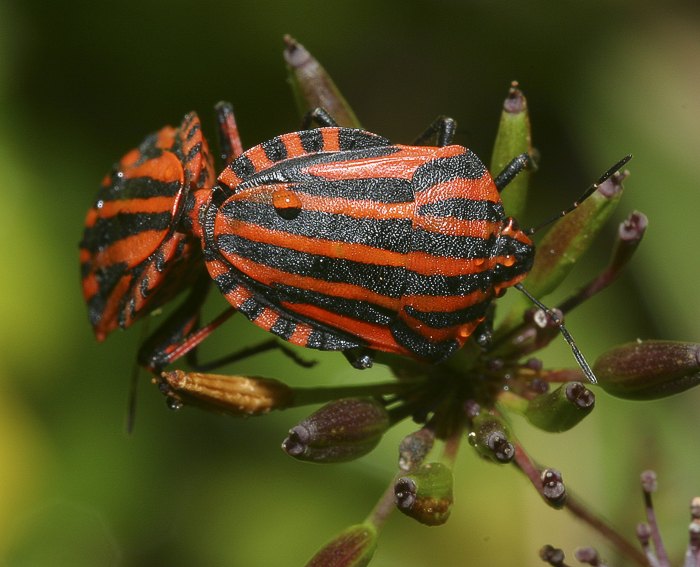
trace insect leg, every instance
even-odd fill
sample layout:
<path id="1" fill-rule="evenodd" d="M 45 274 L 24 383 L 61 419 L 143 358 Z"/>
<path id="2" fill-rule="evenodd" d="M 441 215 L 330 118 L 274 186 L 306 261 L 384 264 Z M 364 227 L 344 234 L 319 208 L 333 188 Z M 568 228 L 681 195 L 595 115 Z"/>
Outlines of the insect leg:
<path id="1" fill-rule="evenodd" d="M 455 136 L 457 124 L 455 120 L 449 117 L 443 116 L 439 116 L 429 126 L 413 143 L 413 145 L 424 145 L 431 140 L 435 140 L 435 144 L 439 147 L 443 147 L 451 144 Z"/>
<path id="2" fill-rule="evenodd" d="M 318 107 L 306 113 L 302 121 L 302 129 L 306 130 L 310 128 L 311 124 L 315 122 L 318 126 L 325 127 L 337 127 L 338 124 L 323 107 Z"/>
<path id="3" fill-rule="evenodd" d="M 221 158 L 226 166 L 241 154 L 243 150 L 234 114 L 232 105 L 224 100 L 215 105 L 215 110 L 217 115 L 219 147 Z"/>
<path id="4" fill-rule="evenodd" d="M 521 172 L 526 169 L 535 169 L 535 163 L 532 158 L 528 153 L 522 153 L 509 162 L 505 167 L 494 179 L 494 183 L 500 192 Z"/>

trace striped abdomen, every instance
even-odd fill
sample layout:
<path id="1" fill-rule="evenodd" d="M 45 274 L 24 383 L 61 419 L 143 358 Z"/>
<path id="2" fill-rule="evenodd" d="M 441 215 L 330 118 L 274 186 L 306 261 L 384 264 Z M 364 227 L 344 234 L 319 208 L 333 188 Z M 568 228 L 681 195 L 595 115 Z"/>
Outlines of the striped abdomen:
<path id="1" fill-rule="evenodd" d="M 496 265 L 510 262 L 499 258 L 504 217 L 498 193 L 486 169 L 474 154 L 459 145 L 440 148 L 391 145 L 385 138 L 357 130 L 326 128 L 281 136 L 245 152 L 222 173 L 204 218 L 205 252 L 210 273 L 231 303 L 259 325 L 299 345 L 339 350 L 362 346 L 434 360 L 442 359 L 463 343 L 483 316 L 505 273 Z"/>
<path id="2" fill-rule="evenodd" d="M 212 162 L 196 113 L 187 115 L 178 129 L 167 127 L 146 138 L 139 148 L 127 153 L 104 179 L 95 203 L 86 216 L 84 236 L 80 244 L 80 255 L 83 293 L 88 306 L 90 320 L 99 341 L 117 327 L 128 327 L 139 317 L 159 306 L 189 285 L 202 270 L 200 244 L 190 234 L 179 230 L 188 194 L 195 189 L 211 186 L 214 178 Z"/>

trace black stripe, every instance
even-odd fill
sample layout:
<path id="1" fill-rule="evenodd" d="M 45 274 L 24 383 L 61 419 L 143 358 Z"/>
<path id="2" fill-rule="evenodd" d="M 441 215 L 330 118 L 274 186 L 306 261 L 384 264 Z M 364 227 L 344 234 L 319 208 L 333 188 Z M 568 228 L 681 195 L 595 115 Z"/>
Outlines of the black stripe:
<path id="1" fill-rule="evenodd" d="M 411 352 L 426 360 L 433 362 L 439 362 L 450 356 L 460 347 L 456 340 L 448 340 L 436 343 L 431 342 L 414 330 L 407 326 L 404 321 L 397 319 L 391 326 L 391 331 L 393 336 L 397 343 L 401 345 Z"/>
<path id="2" fill-rule="evenodd" d="M 294 274 L 311 277 L 329 282 L 346 283 L 367 288 L 385 296 L 399 298 L 402 294 L 405 269 L 367 264 L 346 260 L 315 255 L 253 241 L 235 235 L 227 234 L 218 237 L 217 242 L 223 254 L 232 253 L 281 271 Z"/>
<path id="3" fill-rule="evenodd" d="M 330 332 L 315 330 L 310 333 L 307 341 L 306 346 L 320 350 L 344 351 L 364 345 L 358 340 L 353 340 L 349 337 L 344 336 Z"/>
<path id="4" fill-rule="evenodd" d="M 465 153 L 450 157 L 440 158 L 433 159 L 417 168 L 412 179 L 416 191 L 424 190 L 438 183 L 442 183 L 459 178 L 473 180 L 480 179 L 487 173 L 487 169 L 475 154 L 468 149 Z"/>
<path id="5" fill-rule="evenodd" d="M 300 132 L 298 134 L 302 147 L 308 153 L 319 152 L 323 149 L 323 137 L 321 133 L 318 129 L 309 130 Z"/>
<path id="6" fill-rule="evenodd" d="M 411 250 L 412 223 L 410 218 L 378 220 L 376 219 L 356 218 L 345 215 L 306 210 L 302 209 L 294 219 L 283 219 L 272 205 L 241 200 L 228 200 L 220 210 L 228 221 L 244 221 L 272 230 L 310 238 L 364 245 L 405 254 Z"/>
<path id="7" fill-rule="evenodd" d="M 162 154 L 164 150 L 157 146 L 158 140 L 158 132 L 155 132 L 148 135 L 138 147 L 139 156 L 137 161 L 135 162 L 135 166 L 141 165 L 147 161 L 158 157 Z M 119 168 L 119 166 L 115 166 L 115 170 Z"/>
<path id="8" fill-rule="evenodd" d="M 449 217 L 455 218 L 461 220 L 480 220 L 494 222 L 501 222 L 505 217 L 505 215 L 502 204 L 486 200 L 475 200 L 460 198 L 450 198 L 420 205 L 417 209 L 417 215 L 422 216 Z"/>
<path id="9" fill-rule="evenodd" d="M 196 133 L 201 130 L 201 123 L 196 115 L 191 114 L 186 117 L 188 123 L 184 126 L 187 131 L 185 139 L 188 141 L 192 139 Z M 192 126 L 190 126 L 193 119 L 196 120 L 195 124 Z"/>
<path id="10" fill-rule="evenodd" d="M 244 154 L 235 159 L 228 167 L 230 169 L 241 179 L 243 180 L 255 173 L 256 170 L 254 165 L 250 159 Z"/>
<path id="11" fill-rule="evenodd" d="M 472 236 L 459 236 L 427 231 L 415 227 L 411 234 L 411 250 L 423 252 L 435 256 L 436 260 L 440 258 L 472 259 L 489 258 L 494 254 L 496 248 L 494 235 L 488 239 Z"/>
<path id="12" fill-rule="evenodd" d="M 339 147 L 341 151 L 345 151 L 370 148 L 375 147 L 390 146 L 391 142 L 387 139 L 372 133 L 363 130 L 344 128 L 340 128 L 338 135 Z"/>
<path id="13" fill-rule="evenodd" d="M 303 183 L 320 179 L 307 173 L 306 169 L 312 166 L 328 163 L 341 163 L 347 161 L 365 159 L 388 156 L 400 150 L 394 146 L 380 146 L 344 152 L 325 152 L 293 157 L 263 169 L 253 175 L 249 175 L 243 182 L 237 186 L 237 190 L 264 185 L 278 183 Z"/>
<path id="14" fill-rule="evenodd" d="M 88 309 L 88 316 L 90 321 L 93 326 L 97 326 L 102 318 L 108 297 L 118 282 L 127 272 L 127 265 L 124 263 L 117 263 L 110 266 L 101 267 L 95 270 L 95 276 L 98 286 L 97 292 L 87 301 Z"/>
<path id="15" fill-rule="evenodd" d="M 390 324 L 396 316 L 395 312 L 380 307 L 369 302 L 342 298 L 282 284 L 275 284 L 273 292 L 276 302 L 301 303 L 313 305 L 335 313 L 368 323 L 386 326 Z"/>
<path id="16" fill-rule="evenodd" d="M 310 195 L 334 198 L 342 198 L 350 200 L 370 200 L 377 203 L 398 203 L 413 202 L 413 192 L 411 184 L 408 180 L 396 178 L 386 178 L 348 179 L 328 181 L 315 178 L 292 187 L 294 191 Z"/>
<path id="17" fill-rule="evenodd" d="M 192 146 L 184 160 L 184 163 L 187 164 L 199 154 L 201 153 L 202 146 L 202 142 L 198 142 L 198 143 Z"/>
<path id="18" fill-rule="evenodd" d="M 98 193 L 97 201 L 110 201 L 136 199 L 145 199 L 155 197 L 171 197 L 177 195 L 181 188 L 180 180 L 168 182 L 154 179 L 150 177 L 138 177 L 130 178 L 120 177 L 118 172 L 114 171 L 111 176 L 111 184 L 101 187 Z"/>
<path id="19" fill-rule="evenodd" d="M 461 276 L 423 275 L 412 272 L 402 267 L 395 267 L 367 264 L 353 261 L 310 254 L 252 241 L 233 235 L 220 235 L 217 241 L 223 253 L 235 254 L 278 270 L 293 274 L 310 277 L 328 282 L 343 283 L 359 286 L 388 297 L 399 298 L 405 294 L 416 295 L 430 295 L 438 297 L 467 295 L 484 287 L 486 282 L 490 283 L 491 272 L 483 272 Z"/>
<path id="20" fill-rule="evenodd" d="M 85 230 L 81 247 L 95 253 L 124 238 L 136 235 L 142 232 L 153 230 L 161 231 L 169 228 L 172 218 L 169 212 L 164 213 L 119 213 L 114 216 L 106 218 L 98 218 L 94 225 Z"/>
<path id="21" fill-rule="evenodd" d="M 262 149 L 269 160 L 275 162 L 287 159 L 287 148 L 279 137 L 276 137 L 261 144 Z"/>
<path id="22" fill-rule="evenodd" d="M 238 288 L 240 284 L 235 274 L 231 269 L 225 273 L 219 275 L 214 278 L 215 283 L 220 290 L 223 295 L 227 295 L 234 291 Z"/>
<path id="23" fill-rule="evenodd" d="M 426 312 L 420 311 L 409 305 L 404 308 L 407 314 L 433 328 L 438 329 L 447 328 L 477 320 L 483 318 L 491 301 L 490 299 L 462 309 L 449 312 Z"/>
<path id="24" fill-rule="evenodd" d="M 256 319 L 261 315 L 264 310 L 264 308 L 254 297 L 250 297 L 237 309 L 253 322 Z"/>
<path id="25" fill-rule="evenodd" d="M 272 333 L 286 340 L 290 339 L 296 329 L 297 325 L 296 323 L 292 321 L 282 317 L 278 317 L 270 329 Z"/>

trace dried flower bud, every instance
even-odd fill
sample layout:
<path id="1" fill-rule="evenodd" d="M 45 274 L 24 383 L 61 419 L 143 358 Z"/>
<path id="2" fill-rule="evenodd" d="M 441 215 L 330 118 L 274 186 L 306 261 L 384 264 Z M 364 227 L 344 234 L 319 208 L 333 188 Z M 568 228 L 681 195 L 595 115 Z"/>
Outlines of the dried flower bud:
<path id="1" fill-rule="evenodd" d="M 360 524 L 349 527 L 327 544 L 307 563 L 305 567 L 364 567 L 368 565 L 374 553 L 377 543 L 377 532 L 374 526 L 370 524 Z"/>
<path id="2" fill-rule="evenodd" d="M 409 471 L 414 469 L 420 465 L 433 447 L 435 436 L 433 432 L 427 428 L 423 428 L 410 434 L 403 439 L 399 446 L 399 469 L 403 471 Z"/>
<path id="3" fill-rule="evenodd" d="M 591 565 L 595 567 L 599 567 L 605 565 L 601 560 L 597 550 L 591 547 L 583 547 L 575 550 L 574 555 L 578 561 L 582 563 Z"/>
<path id="4" fill-rule="evenodd" d="M 290 81 L 297 105 L 302 115 L 309 111 L 319 107 L 324 108 L 341 126 L 354 127 L 360 127 L 358 119 L 330 76 L 315 58 L 299 43 L 288 35 L 284 37 L 285 44 L 284 57 L 287 64 Z"/>
<path id="5" fill-rule="evenodd" d="M 541 474 L 542 488 L 542 494 L 546 501 L 553 507 L 558 509 L 564 506 L 567 494 L 565 485 L 564 485 L 561 473 L 554 469 L 544 469 Z"/>
<path id="6" fill-rule="evenodd" d="M 301 460 L 323 463 L 349 461 L 367 454 L 377 445 L 384 433 L 390 427 L 390 418 L 384 406 L 373 398 L 345 398 L 328 403 L 290 430 L 282 445 L 283 450 L 291 456 Z"/>
<path id="7" fill-rule="evenodd" d="M 453 479 L 451 470 L 440 462 L 424 464 L 407 474 L 398 478 L 395 482 L 394 487 L 395 499 L 398 509 L 405 514 L 426 525 L 433 526 L 444 524 L 449 517 L 453 500 Z"/>
<path id="8" fill-rule="evenodd" d="M 236 416 L 251 416 L 264 414 L 274 409 L 284 409 L 290 405 L 294 396 L 293 389 L 281 382 L 266 378 L 211 374 L 177 370 L 161 373 L 166 386 L 177 398 L 169 397 L 169 402 L 174 409 L 178 409 L 181 400 L 212 410 L 221 411 Z"/>
<path id="9" fill-rule="evenodd" d="M 593 410 L 595 403 L 595 395 L 580 382 L 569 382 L 549 393 L 538 396 L 530 401 L 525 412 L 526 418 L 534 425 L 543 430 L 551 432 L 558 432 L 565 431 L 575 426 Z"/>
<path id="10" fill-rule="evenodd" d="M 547 563 L 553 567 L 564 567 L 565 555 L 562 549 L 552 547 L 551 545 L 544 545 L 540 550 L 539 555 L 542 560 Z"/>
<path id="11" fill-rule="evenodd" d="M 594 371 L 602 388 L 612 395 L 626 399 L 647 400 L 665 397 L 684 391 L 700 383 L 700 344 L 668 341 L 639 341 L 617 347 L 601 355 L 594 365 Z"/>
<path id="12" fill-rule="evenodd" d="M 515 454 L 515 449 L 513 445 L 509 440 L 507 427 L 503 421 L 497 417 L 487 412 L 482 412 L 473 421 L 472 430 L 469 435 L 469 441 L 477 450 L 481 455 L 490 459 L 498 463 L 507 463 L 511 461 Z"/>

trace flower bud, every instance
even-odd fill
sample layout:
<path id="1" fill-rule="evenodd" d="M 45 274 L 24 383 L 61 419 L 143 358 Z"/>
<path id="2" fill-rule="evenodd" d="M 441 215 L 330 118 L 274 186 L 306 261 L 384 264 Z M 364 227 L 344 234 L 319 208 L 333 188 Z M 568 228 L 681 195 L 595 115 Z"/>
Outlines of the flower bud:
<path id="1" fill-rule="evenodd" d="M 305 567 L 364 567 L 368 565 L 374 553 L 377 543 L 377 532 L 374 526 L 370 524 L 359 524 L 350 527 L 339 534 L 314 555 L 312 559 L 307 563 Z"/>
<path id="2" fill-rule="evenodd" d="M 177 370 L 161 373 L 165 388 L 177 397 L 168 397 L 172 408 L 178 408 L 181 400 L 212 410 L 221 411 L 236 416 L 251 416 L 264 414 L 274 409 L 284 409 L 292 403 L 294 394 L 292 388 L 276 380 L 264 378 L 200 373 Z"/>
<path id="3" fill-rule="evenodd" d="M 487 412 L 481 412 L 473 421 L 472 430 L 469 435 L 469 441 L 477 450 L 481 455 L 490 459 L 498 463 L 507 463 L 511 461 L 515 454 L 515 448 L 508 438 L 508 431 L 506 426 L 501 419 Z"/>
<path id="4" fill-rule="evenodd" d="M 621 199 L 623 174 L 615 174 L 599 186 L 597 190 L 580 204 L 575 210 L 558 220 L 547 232 L 538 245 L 535 261 L 527 279 L 527 287 L 529 292 L 536 297 L 542 297 L 557 288 L 588 248 Z"/>
<path id="5" fill-rule="evenodd" d="M 525 153 L 532 154 L 530 123 L 526 98 L 515 81 L 511 86 L 507 97 L 504 102 L 492 155 L 490 171 L 497 174 L 503 170 L 514 157 Z M 526 170 L 520 173 L 512 182 L 507 185 L 501 194 L 504 206 L 509 215 L 515 218 L 521 217 L 525 207 L 530 172 Z"/>
<path id="6" fill-rule="evenodd" d="M 541 474 L 542 488 L 542 495 L 547 503 L 554 508 L 559 509 L 563 507 L 566 501 L 567 494 L 561 473 L 554 469 L 544 469 Z"/>
<path id="7" fill-rule="evenodd" d="M 453 500 L 453 479 L 451 470 L 446 466 L 438 462 L 422 464 L 416 469 L 407 474 L 400 477 L 395 481 L 394 490 L 396 505 L 401 512 L 426 525 L 435 526 L 444 524 L 449 517 Z"/>
<path id="8" fill-rule="evenodd" d="M 525 417 L 535 426 L 545 431 L 552 432 L 559 432 L 568 430 L 576 425 L 593 410 L 595 403 L 595 395 L 580 382 L 569 382 L 549 393 L 538 396 L 530 401 L 525 412 Z"/>
<path id="9" fill-rule="evenodd" d="M 367 454 L 376 446 L 391 423 L 389 415 L 383 405 L 373 398 L 345 398 L 328 403 L 289 431 L 288 437 L 283 441 L 282 448 L 287 454 L 300 460 L 322 463 L 349 461 Z"/>
<path id="10" fill-rule="evenodd" d="M 669 396 L 686 390 L 700 383 L 700 344 L 657 340 L 629 343 L 615 348 L 603 354 L 594 365 L 594 371 L 602 388 L 610 394 L 622 398 L 636 400 L 649 400 Z"/>
<path id="11" fill-rule="evenodd" d="M 287 34 L 284 38 L 285 44 L 284 57 L 288 67 L 288 75 L 297 104 L 302 115 L 315 108 L 322 107 L 342 126 L 359 128 L 360 124 L 350 106 L 342 95 L 330 76 L 315 58 L 299 43 Z"/>
<path id="12" fill-rule="evenodd" d="M 433 432 L 429 429 L 423 428 L 406 436 L 401 442 L 399 446 L 399 468 L 403 471 L 409 471 L 414 469 L 420 465 L 432 448 L 435 437 Z"/>

